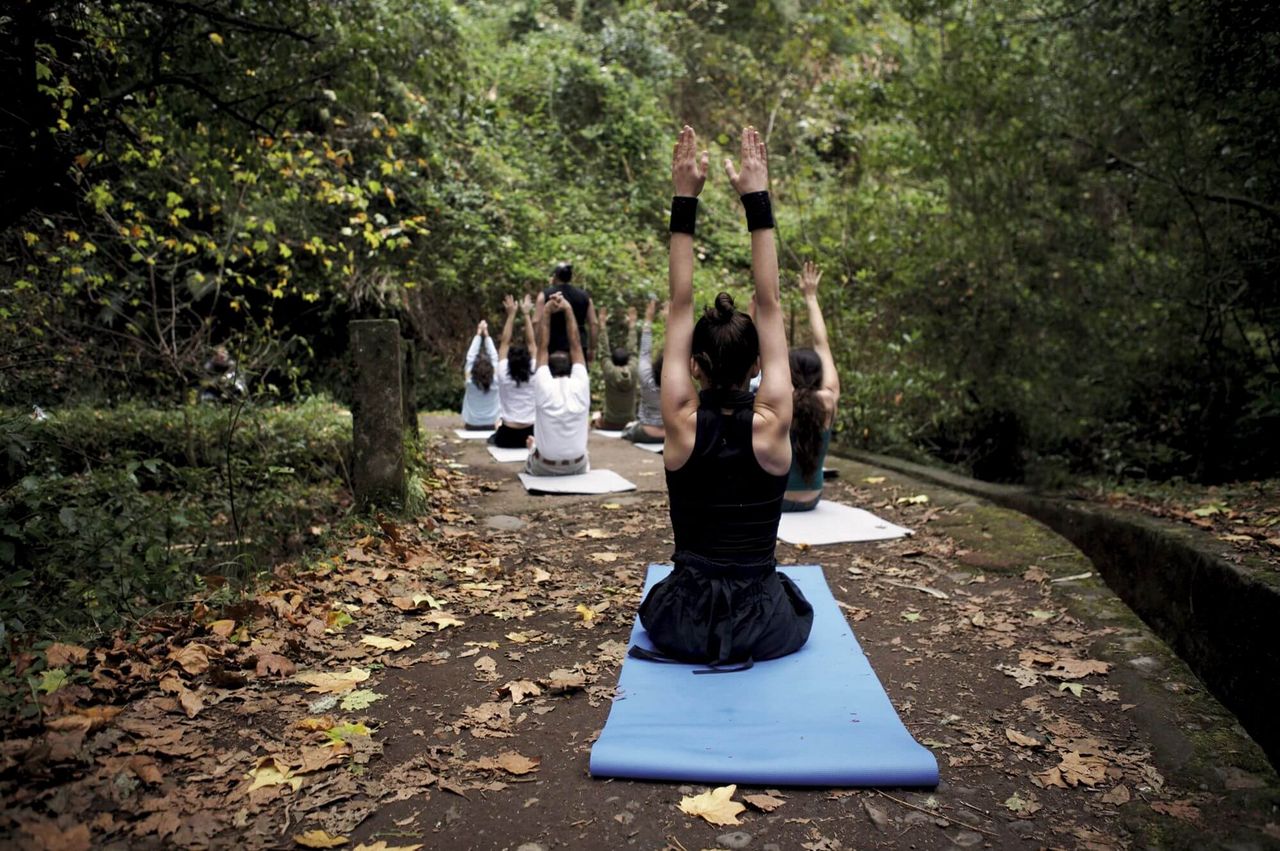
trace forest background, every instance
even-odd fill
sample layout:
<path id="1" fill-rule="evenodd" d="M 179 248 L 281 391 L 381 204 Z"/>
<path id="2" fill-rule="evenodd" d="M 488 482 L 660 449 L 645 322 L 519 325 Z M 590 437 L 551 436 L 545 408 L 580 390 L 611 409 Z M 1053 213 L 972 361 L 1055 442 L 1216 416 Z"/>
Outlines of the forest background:
<path id="1" fill-rule="evenodd" d="M 765 130 L 794 343 L 807 340 L 793 275 L 806 258 L 825 269 L 822 297 L 842 378 L 839 444 L 936 459 L 988 479 L 1053 486 L 1087 477 L 1215 482 L 1275 475 L 1280 463 L 1280 242 L 1280 33 L 1263 3 L 1198 0 L 991 0 L 756 0 L 749 2 L 331 0 L 19 0 L 0 11 L 0 67 L 7 81 L 0 116 L 0 542 L 0 633 L 91 622 L 102 629 L 153 600 L 175 596 L 194 572 L 232 574 L 260 563 L 246 543 L 284 540 L 296 550 L 344 508 L 348 320 L 394 316 L 417 348 L 420 407 L 453 408 L 461 398 L 461 356 L 478 319 L 500 328 L 502 295 L 541 287 L 555 261 L 570 260 L 599 305 L 619 310 L 665 290 L 670 145 L 681 123 L 693 124 L 719 162 L 745 122 Z M 739 208 L 718 170 L 703 198 L 695 281 L 702 301 L 724 288 L 746 303 L 750 255 Z M 226 345 L 251 381 L 251 405 L 192 405 L 214 345 Z"/>

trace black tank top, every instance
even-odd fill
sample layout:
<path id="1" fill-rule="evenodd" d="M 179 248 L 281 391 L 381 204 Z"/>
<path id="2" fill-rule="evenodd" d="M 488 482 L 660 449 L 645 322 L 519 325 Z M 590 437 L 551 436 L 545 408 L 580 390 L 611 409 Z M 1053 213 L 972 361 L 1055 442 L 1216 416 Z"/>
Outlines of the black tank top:
<path id="1" fill-rule="evenodd" d="M 772 475 L 761 468 L 752 449 L 753 393 L 707 389 L 700 394 L 695 445 L 690 459 L 678 470 L 666 472 L 671 518 L 677 555 L 683 552 L 717 561 L 749 566 L 774 563 L 777 531 L 788 475 Z"/>
<path id="2" fill-rule="evenodd" d="M 544 290 L 544 300 L 557 292 L 562 294 L 574 313 L 577 321 L 582 348 L 585 356 L 587 352 L 589 340 L 589 330 L 587 322 L 587 310 L 590 298 L 586 291 L 571 284 L 560 283 Z M 557 313 L 550 316 L 548 352 L 568 352 L 570 347 L 567 332 L 567 322 L 563 315 Z"/>

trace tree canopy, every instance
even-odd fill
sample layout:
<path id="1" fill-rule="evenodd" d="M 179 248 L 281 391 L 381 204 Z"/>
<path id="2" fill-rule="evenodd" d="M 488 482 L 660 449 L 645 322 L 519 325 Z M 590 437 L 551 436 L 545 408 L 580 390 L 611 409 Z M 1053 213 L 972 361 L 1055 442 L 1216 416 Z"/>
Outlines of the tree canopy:
<path id="1" fill-rule="evenodd" d="M 211 344 L 231 345 L 263 391 L 289 396 L 338 382 L 348 318 L 396 316 L 432 363 L 455 367 L 475 319 L 498 315 L 501 294 L 533 289 L 557 260 L 570 260 L 599 303 L 616 304 L 664 291 L 669 148 L 679 125 L 692 123 L 718 156 L 745 122 L 764 129 L 770 148 L 785 276 L 810 258 L 827 270 L 824 299 L 846 394 L 839 421 L 844 444 L 932 454 L 991 478 L 1044 480 L 1065 473 L 1223 478 L 1276 470 L 1280 462 L 1280 292 L 1275 286 L 1280 215 L 1280 36 L 1263 4 L 1185 0 L 1008 2 L 773 0 L 745 2 L 346 0 L 17 0 L 0 13 L 0 57 L 9 85 L 0 119 L 0 340 L 0 401 L 12 404 L 183 397 L 195 384 Z M 698 294 L 747 291 L 748 250 L 735 200 L 722 179 L 709 186 L 699 230 Z"/>

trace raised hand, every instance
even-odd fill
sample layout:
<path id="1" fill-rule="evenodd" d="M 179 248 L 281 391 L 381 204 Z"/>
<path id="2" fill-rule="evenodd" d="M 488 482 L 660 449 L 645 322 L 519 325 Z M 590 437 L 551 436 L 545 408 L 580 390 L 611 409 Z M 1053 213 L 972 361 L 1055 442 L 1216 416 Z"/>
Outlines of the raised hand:
<path id="1" fill-rule="evenodd" d="M 517 305 L 512 295 L 508 294 L 504 296 L 503 302 L 503 306 L 507 316 L 512 316 L 516 313 Z"/>
<path id="2" fill-rule="evenodd" d="M 629 327 L 634 326 L 637 320 L 637 309 L 633 306 L 628 306 L 626 314 L 626 322 Z"/>
<path id="3" fill-rule="evenodd" d="M 698 153 L 696 132 L 686 124 L 681 131 L 677 142 L 673 149 L 672 166 L 672 174 L 675 196 L 696 197 L 701 193 L 708 172 L 709 154 L 705 151 Z"/>
<path id="4" fill-rule="evenodd" d="M 534 301 L 532 296 L 528 294 L 525 294 L 520 304 L 521 313 L 527 316 L 533 310 Z"/>
<path id="5" fill-rule="evenodd" d="M 799 279 L 799 284 L 802 294 L 807 298 L 816 296 L 822 273 L 815 264 L 810 261 L 806 261 L 803 266 Z"/>
<path id="6" fill-rule="evenodd" d="M 654 317 L 656 304 L 657 303 L 656 299 L 651 297 L 647 302 L 645 310 L 645 315 L 644 319 L 646 323 L 652 323 Z"/>
<path id="7" fill-rule="evenodd" d="M 768 179 L 767 156 L 765 145 L 755 127 L 749 126 L 742 130 L 740 156 L 741 170 L 736 170 L 731 158 L 725 157 L 724 168 L 732 186 L 740 195 L 768 190 Z"/>
<path id="8" fill-rule="evenodd" d="M 568 304 L 565 300 L 562 294 L 557 292 L 552 294 L 546 301 L 546 310 L 551 313 L 563 312 L 568 309 Z"/>
<path id="9" fill-rule="evenodd" d="M 663 301 L 660 315 L 664 322 L 668 319 L 669 313 L 669 301 Z"/>
<path id="10" fill-rule="evenodd" d="M 487 320 L 481 320 L 478 324 L 476 334 L 483 336 L 487 336 L 488 332 L 488 327 Z"/>
<path id="11" fill-rule="evenodd" d="M 607 308 L 599 308 L 597 311 L 598 322 L 602 325 L 607 324 L 610 315 Z"/>

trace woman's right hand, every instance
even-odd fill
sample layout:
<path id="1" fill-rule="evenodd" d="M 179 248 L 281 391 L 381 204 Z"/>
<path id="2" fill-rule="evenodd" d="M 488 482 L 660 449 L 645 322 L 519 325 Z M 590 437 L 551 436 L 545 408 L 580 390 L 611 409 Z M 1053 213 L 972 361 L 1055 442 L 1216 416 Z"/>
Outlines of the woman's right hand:
<path id="1" fill-rule="evenodd" d="M 512 295 L 508 294 L 504 296 L 503 304 L 505 312 L 508 317 L 514 316 L 517 309 L 517 305 Z"/>
<path id="2" fill-rule="evenodd" d="M 815 264 L 810 261 L 806 261 L 803 266 L 799 280 L 799 286 L 802 293 L 805 298 L 815 297 L 817 292 L 822 273 Z"/>
<path id="3" fill-rule="evenodd" d="M 705 150 L 699 155 L 697 148 L 697 139 L 695 131 L 686 124 L 681 131 L 673 151 L 672 166 L 672 176 L 675 196 L 698 197 L 705 182 L 708 170 L 709 155 Z"/>

